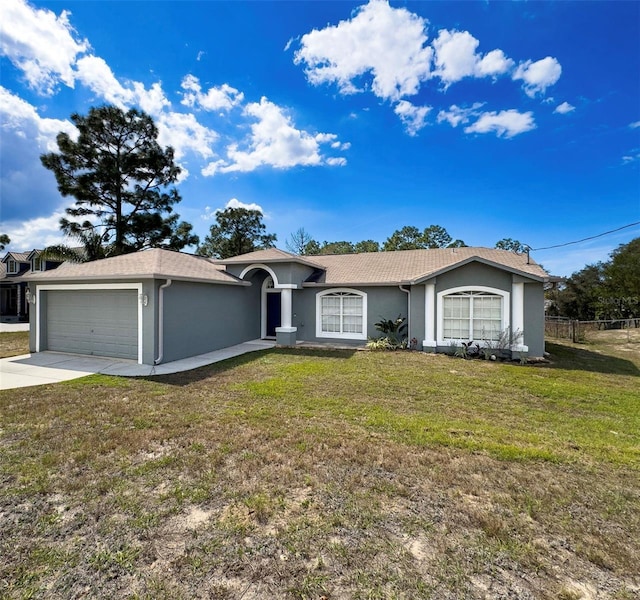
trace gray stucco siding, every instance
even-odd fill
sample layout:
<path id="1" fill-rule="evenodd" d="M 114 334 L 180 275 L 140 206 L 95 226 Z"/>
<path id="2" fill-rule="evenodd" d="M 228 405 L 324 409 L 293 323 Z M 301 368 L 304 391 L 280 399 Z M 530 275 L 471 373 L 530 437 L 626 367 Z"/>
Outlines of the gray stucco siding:
<path id="1" fill-rule="evenodd" d="M 532 357 L 542 357 L 545 351 L 544 332 L 544 288 L 542 283 L 533 282 L 524 284 L 524 343 L 528 348 L 528 355 Z"/>
<path id="2" fill-rule="evenodd" d="M 164 349 L 162 362 L 167 362 L 212 351 L 255 339 L 260 338 L 260 287 L 255 287 L 174 281 L 171 286 L 164 290 Z"/>
<path id="3" fill-rule="evenodd" d="M 299 286 L 313 273 L 313 268 L 295 263 L 284 262 L 286 263 L 265 263 L 271 271 L 275 274 L 278 285 Z M 239 278 L 243 271 L 254 264 L 258 265 L 263 263 L 240 264 L 226 265 L 227 272 Z M 246 280 L 250 277 L 257 271 L 267 274 L 268 273 L 260 267 L 247 273 L 242 278 Z"/>
<path id="4" fill-rule="evenodd" d="M 382 335 L 375 327 L 375 323 L 383 319 L 394 319 L 400 315 L 407 318 L 407 294 L 401 291 L 397 286 L 377 287 L 344 286 L 348 289 L 366 293 L 367 299 L 366 331 L 367 337 L 378 337 Z M 329 342 L 334 340 L 342 344 L 364 345 L 366 340 L 357 339 L 321 337 L 316 337 L 316 298 L 319 293 L 334 289 L 343 289 L 342 287 L 313 287 L 293 291 L 292 310 L 293 314 L 292 325 L 297 328 L 297 340 L 320 342 Z"/>
<path id="5" fill-rule="evenodd" d="M 462 266 L 451 271 L 438 275 L 436 279 L 436 294 L 453 288 L 467 286 L 484 286 L 510 292 L 512 285 L 512 274 L 494 267 L 477 262 L 473 262 Z"/>
<path id="6" fill-rule="evenodd" d="M 416 338 L 418 344 L 417 348 L 421 349 L 424 338 L 425 330 L 425 289 L 424 285 L 415 285 L 410 287 L 410 313 L 409 324 L 408 339 Z M 406 285 L 405 289 L 409 288 Z"/>

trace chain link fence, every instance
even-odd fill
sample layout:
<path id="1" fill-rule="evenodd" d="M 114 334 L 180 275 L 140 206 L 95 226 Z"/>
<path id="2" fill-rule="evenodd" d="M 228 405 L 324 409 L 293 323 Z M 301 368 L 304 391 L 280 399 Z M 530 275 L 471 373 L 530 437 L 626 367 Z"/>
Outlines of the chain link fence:
<path id="1" fill-rule="evenodd" d="M 640 318 L 628 319 L 581 321 L 560 317 L 545 317 L 545 338 L 570 339 L 575 343 L 589 341 L 595 341 L 601 338 L 623 342 L 640 342 Z"/>

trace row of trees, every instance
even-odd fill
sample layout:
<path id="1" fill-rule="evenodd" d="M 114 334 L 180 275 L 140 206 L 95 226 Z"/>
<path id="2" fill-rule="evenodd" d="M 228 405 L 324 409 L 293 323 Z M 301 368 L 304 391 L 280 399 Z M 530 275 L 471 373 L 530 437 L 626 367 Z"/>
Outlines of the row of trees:
<path id="1" fill-rule="evenodd" d="M 293 233 L 286 242 L 287 249 L 294 254 L 305 255 L 340 254 L 387 251 L 465 247 L 467 246 L 462 240 L 453 238 L 441 225 L 431 225 L 422 231 L 414 226 L 405 226 L 395 231 L 382 244 L 370 239 L 357 242 L 343 241 L 330 242 L 326 241 L 320 243 L 302 228 Z M 495 247 L 515 252 L 526 252 L 527 246 L 516 240 L 505 238 L 496 243 Z"/>
<path id="2" fill-rule="evenodd" d="M 557 288 L 546 293 L 552 304 L 548 313 L 583 321 L 640 318 L 640 238 L 636 238 L 626 244 L 620 245 L 610 256 L 610 260 L 587 266 L 576 272 Z"/>

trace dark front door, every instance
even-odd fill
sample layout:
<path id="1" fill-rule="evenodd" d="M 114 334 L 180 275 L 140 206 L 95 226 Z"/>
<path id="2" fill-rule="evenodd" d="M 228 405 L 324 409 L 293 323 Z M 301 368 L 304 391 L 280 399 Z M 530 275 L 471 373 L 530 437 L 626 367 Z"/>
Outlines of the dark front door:
<path id="1" fill-rule="evenodd" d="M 266 294 L 267 304 L 266 316 L 267 320 L 266 327 L 266 337 L 276 337 L 276 328 L 281 326 L 281 294 L 278 292 L 274 293 L 272 292 Z"/>

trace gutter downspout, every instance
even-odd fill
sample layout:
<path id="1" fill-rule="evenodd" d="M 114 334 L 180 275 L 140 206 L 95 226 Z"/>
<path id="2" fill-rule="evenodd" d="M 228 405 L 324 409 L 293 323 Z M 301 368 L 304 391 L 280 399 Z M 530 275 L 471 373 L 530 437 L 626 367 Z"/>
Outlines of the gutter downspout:
<path id="1" fill-rule="evenodd" d="M 411 319 L 410 315 L 411 311 L 411 298 L 410 289 L 404 289 L 403 284 L 399 284 L 399 289 L 407 294 L 407 329 L 408 347 L 410 346 L 410 342 L 411 338 L 410 339 L 411 329 Z"/>
<path id="2" fill-rule="evenodd" d="M 163 308 L 164 304 L 164 290 L 173 284 L 171 279 L 167 279 L 166 283 L 165 283 L 159 287 L 158 310 L 158 349 L 159 355 L 154 361 L 154 365 L 157 365 L 161 363 L 163 359 L 164 347 L 164 312 Z"/>

